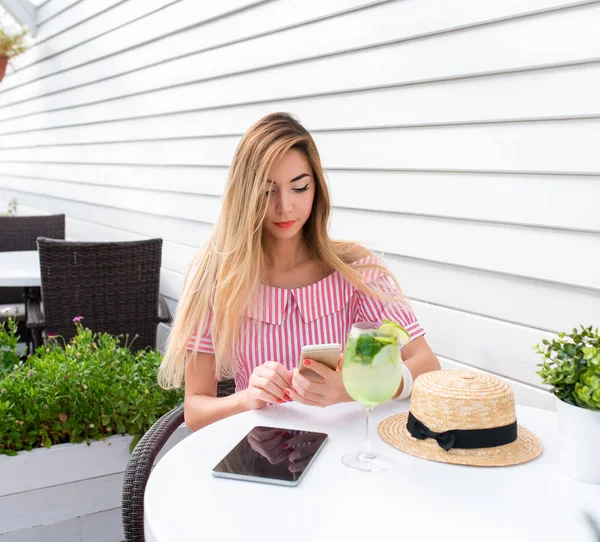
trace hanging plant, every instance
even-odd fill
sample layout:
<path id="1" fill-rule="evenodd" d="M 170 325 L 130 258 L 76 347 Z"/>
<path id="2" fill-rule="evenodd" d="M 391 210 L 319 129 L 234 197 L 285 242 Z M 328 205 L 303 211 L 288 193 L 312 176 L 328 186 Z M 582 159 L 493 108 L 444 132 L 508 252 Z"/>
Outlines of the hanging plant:
<path id="1" fill-rule="evenodd" d="M 29 32 L 25 29 L 20 28 L 15 31 L 8 27 L 0 27 L 0 81 L 2 80 L 5 74 L 7 66 L 10 60 L 25 51 L 28 47 L 28 38 Z"/>

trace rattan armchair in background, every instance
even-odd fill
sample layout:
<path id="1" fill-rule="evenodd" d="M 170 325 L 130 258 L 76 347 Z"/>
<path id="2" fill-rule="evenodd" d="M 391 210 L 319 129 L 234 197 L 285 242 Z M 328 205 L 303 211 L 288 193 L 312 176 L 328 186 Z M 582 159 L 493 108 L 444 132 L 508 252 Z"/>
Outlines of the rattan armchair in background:
<path id="1" fill-rule="evenodd" d="M 83 324 L 95 332 L 107 332 L 114 335 L 129 335 L 132 350 L 136 351 L 147 347 L 155 348 L 158 322 L 170 322 L 170 314 L 165 301 L 159 294 L 162 238 L 128 242 L 74 242 L 40 238 L 37 243 L 40 260 L 42 303 L 32 300 L 27 307 L 27 324 L 30 328 L 61 336 L 67 341 L 77 332 L 72 319 L 77 316 L 84 316 Z"/>
<path id="2" fill-rule="evenodd" d="M 65 214 L 58 215 L 26 216 L 0 216 L 0 252 L 19 251 L 32 251 L 37 250 L 36 239 L 41 236 L 56 239 L 65 239 Z M 27 341 L 39 342 L 34 338 L 30 337 L 30 333 L 25 324 L 25 308 L 24 289 L 17 287 L 1 287 L 0 292 L 0 322 L 6 321 L 10 317 L 18 321 L 18 334 Z M 30 297 L 39 297 L 39 288 L 30 288 L 26 291 Z"/>
<path id="3" fill-rule="evenodd" d="M 126 542 L 144 542 L 144 492 L 155 461 L 161 450 L 175 431 L 184 421 L 184 407 L 181 405 L 161 417 L 145 434 L 136 446 L 131 455 L 125 473 L 122 494 L 122 522 Z M 235 383 L 232 379 L 218 383 L 217 396 L 222 398 L 235 392 Z"/>

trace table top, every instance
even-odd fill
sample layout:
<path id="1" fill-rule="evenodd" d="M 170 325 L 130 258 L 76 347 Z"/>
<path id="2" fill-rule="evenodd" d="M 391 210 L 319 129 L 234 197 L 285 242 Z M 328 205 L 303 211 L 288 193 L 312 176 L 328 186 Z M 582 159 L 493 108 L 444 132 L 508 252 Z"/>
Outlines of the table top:
<path id="1" fill-rule="evenodd" d="M 41 276 L 39 260 L 39 256 L 37 251 L 17 251 L 15 252 L 0 252 L 0 287 L 32 287 L 41 285 Z"/>
<path id="2" fill-rule="evenodd" d="M 340 462 L 343 454 L 363 446 L 365 416 L 364 407 L 356 403 L 339 404 L 323 409 L 291 403 L 249 412 L 222 420 L 190 435 L 166 454 L 152 472 L 145 492 L 145 535 L 148 542 L 215 540 L 263 541 L 267 538 L 291 541 L 358 541 L 391 539 L 461 541 L 545 541 L 571 540 L 595 542 L 593 532 L 583 513 L 587 511 L 600 520 L 600 486 L 576 481 L 560 474 L 559 443 L 556 412 L 517 405 L 518 421 L 541 438 L 545 449 L 541 457 L 522 465 L 498 468 L 457 466 L 428 461 L 403 453 L 388 445 L 373 431 L 373 451 L 384 453 L 396 462 L 393 470 L 380 473 L 364 473 L 348 469 Z M 329 440 L 297 487 L 286 487 L 212 477 L 212 468 L 256 425 L 327 432 Z M 409 401 L 388 401 L 374 410 L 374 426 L 386 417 L 408 409 Z"/>

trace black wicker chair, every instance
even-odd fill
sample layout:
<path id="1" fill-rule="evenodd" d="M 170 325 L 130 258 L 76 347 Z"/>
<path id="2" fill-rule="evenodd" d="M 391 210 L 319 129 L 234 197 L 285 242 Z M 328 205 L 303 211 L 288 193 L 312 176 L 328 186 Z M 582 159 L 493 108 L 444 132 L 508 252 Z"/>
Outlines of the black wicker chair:
<path id="1" fill-rule="evenodd" d="M 159 294 L 162 239 L 156 239 L 128 242 L 73 242 L 38 238 L 42 285 L 42 300 L 29 300 L 27 308 L 27 324 L 30 328 L 58 335 L 68 341 L 77 332 L 72 319 L 77 316 L 84 316 L 84 325 L 96 332 L 107 332 L 114 335 L 129 335 L 129 344 L 132 351 L 156 346 L 157 323 L 170 321 L 170 314 L 165 301 Z"/>
<path id="2" fill-rule="evenodd" d="M 58 215 L 28 216 L 0 216 L 0 252 L 37 250 L 36 239 L 41 236 L 57 239 L 65 239 L 65 214 Z M 18 334 L 28 342 L 32 339 L 25 323 L 25 293 L 30 296 L 39 298 L 39 288 L 29 288 L 26 293 L 23 288 L 15 287 L 1 287 L 0 292 L 0 322 L 6 321 L 10 316 L 18 322 Z"/>
<path id="3" fill-rule="evenodd" d="M 145 434 L 136 446 L 131 455 L 125 473 L 122 494 L 122 523 L 126 542 L 144 542 L 144 492 L 155 461 L 163 447 L 177 428 L 184 422 L 184 406 L 180 405 L 160 418 Z M 222 397 L 232 394 L 235 390 L 235 384 L 232 379 L 218 383 L 217 396 Z"/>

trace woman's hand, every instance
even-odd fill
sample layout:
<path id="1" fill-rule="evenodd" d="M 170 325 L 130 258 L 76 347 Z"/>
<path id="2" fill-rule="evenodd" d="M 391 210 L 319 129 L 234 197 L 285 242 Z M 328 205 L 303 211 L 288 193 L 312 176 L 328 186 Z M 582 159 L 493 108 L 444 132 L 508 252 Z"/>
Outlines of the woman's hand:
<path id="1" fill-rule="evenodd" d="M 320 376 L 321 380 L 317 383 L 309 380 L 296 369 L 293 372 L 292 384 L 293 389 L 288 387 L 284 390 L 289 398 L 307 405 L 323 407 L 342 402 L 348 402 L 352 400 L 346 391 L 342 379 L 341 366 L 343 358 L 343 354 L 338 364 L 338 370 L 333 370 L 325 365 L 313 360 L 307 359 L 302 363 Z"/>
<path id="2" fill-rule="evenodd" d="M 249 410 L 261 409 L 269 403 L 282 403 L 290 400 L 285 395 L 284 390 L 292 385 L 292 371 L 288 370 L 281 364 L 273 361 L 269 361 L 255 368 L 249 380 L 248 388 L 244 392 L 244 403 Z"/>

